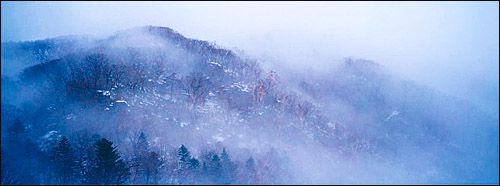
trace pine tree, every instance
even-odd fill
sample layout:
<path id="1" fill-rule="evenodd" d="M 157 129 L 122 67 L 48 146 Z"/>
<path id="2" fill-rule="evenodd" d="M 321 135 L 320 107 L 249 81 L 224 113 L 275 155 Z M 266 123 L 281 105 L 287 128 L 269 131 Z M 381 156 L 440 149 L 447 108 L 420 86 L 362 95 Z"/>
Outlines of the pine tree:
<path id="1" fill-rule="evenodd" d="M 19 184 L 21 178 L 15 168 L 14 169 L 9 160 L 10 156 L 10 152 L 6 151 L 6 150 L 2 145 L 1 150 L 1 185 L 12 185 Z"/>
<path id="2" fill-rule="evenodd" d="M 195 169 L 199 167 L 199 161 L 197 159 L 193 158 L 192 157 L 189 161 L 189 168 L 191 169 Z"/>
<path id="3" fill-rule="evenodd" d="M 156 183 L 158 179 L 158 174 L 160 173 L 160 169 L 163 163 L 159 156 L 156 152 L 150 152 L 149 147 L 145 133 L 141 133 L 136 144 L 134 146 L 134 156 L 132 159 L 132 167 L 133 167 L 132 171 L 134 174 L 133 182 L 140 184 L 150 184 L 150 182 Z"/>
<path id="4" fill-rule="evenodd" d="M 123 182 L 125 178 L 129 175 L 129 170 L 117 152 L 116 147 L 112 147 L 112 142 L 104 138 L 103 138 L 95 143 L 96 151 L 95 155 L 96 157 L 94 161 L 95 164 L 91 171 L 91 178 L 88 180 L 90 184 L 119 184 Z"/>
<path id="5" fill-rule="evenodd" d="M 147 160 L 145 165 L 146 169 L 146 184 L 148 184 L 151 182 L 152 184 L 156 184 L 159 178 L 158 177 L 159 173 L 160 175 L 160 170 L 163 165 L 163 162 L 159 156 L 156 152 L 150 152 L 149 156 L 148 157 L 148 162 Z"/>
<path id="6" fill-rule="evenodd" d="M 194 158 L 192 158 L 189 152 L 185 146 L 183 145 L 182 144 L 178 151 L 177 155 L 178 161 L 177 174 L 179 177 L 179 182 L 182 184 L 187 183 L 191 183 L 195 182 L 195 178 L 197 174 L 197 170 L 199 166 L 199 161 Z"/>
<path id="7" fill-rule="evenodd" d="M 147 155 L 149 151 L 149 145 L 146 138 L 145 134 L 141 132 L 141 133 L 137 142 L 136 147 L 136 152 L 137 156 L 140 156 Z"/>
<path id="8" fill-rule="evenodd" d="M 230 184 L 235 182 L 237 175 L 236 176 L 236 171 L 237 167 L 235 163 L 232 162 L 230 158 L 228 153 L 226 151 L 224 147 L 221 156 L 221 183 L 224 184 Z"/>
<path id="9" fill-rule="evenodd" d="M 77 175 L 77 167 L 76 158 L 74 154 L 73 155 L 74 151 L 69 142 L 67 138 L 63 136 L 63 137 L 57 144 L 49 153 L 49 157 L 53 167 L 56 175 L 59 179 L 61 184 L 67 184 L 71 183 L 72 178 Z"/>
<path id="10" fill-rule="evenodd" d="M 256 165 L 254 160 L 251 156 L 246 162 L 245 168 L 243 171 L 242 179 L 243 179 L 242 183 L 251 185 L 253 184 L 257 184 L 257 178 Z"/>
<path id="11" fill-rule="evenodd" d="M 10 166 L 6 167 L 2 166 L 2 171 L 6 170 L 11 173 L 16 173 L 17 177 L 18 184 L 39 184 L 40 182 L 39 176 L 41 176 L 40 171 L 44 170 L 41 164 L 43 161 L 43 155 L 38 148 L 36 144 L 31 141 L 28 137 L 28 132 L 19 118 L 15 118 L 17 119 L 6 129 L 7 135 L 4 141 L 6 142 L 2 141 L 2 145 L 3 149 L 2 154 L 6 151 L 8 151 L 8 156 L 2 157 L 2 162 L 9 162 Z M 7 170 L 10 168 L 15 170 Z"/>
<path id="12" fill-rule="evenodd" d="M 20 143 L 27 139 L 27 131 L 26 131 L 24 126 L 21 121 L 17 118 L 16 119 L 7 129 L 7 134 L 9 143 Z"/>
<path id="13" fill-rule="evenodd" d="M 209 152 L 204 156 L 203 169 L 203 174 L 205 178 L 205 182 L 218 183 L 220 183 L 221 173 L 221 161 L 218 155 L 214 152 Z"/>
<path id="14" fill-rule="evenodd" d="M 187 149 L 184 145 L 180 145 L 182 146 L 179 148 L 177 156 L 180 161 L 179 162 L 179 167 L 182 168 L 187 168 L 189 163 L 190 155 L 189 151 Z"/>
<path id="15" fill-rule="evenodd" d="M 147 184 L 148 180 L 147 175 L 146 175 L 148 171 L 146 165 L 148 163 L 149 157 L 149 146 L 146 137 L 143 132 L 141 133 L 137 141 L 138 142 L 134 144 L 134 154 L 132 160 L 132 168 L 131 170 L 133 174 L 133 181 L 134 183 L 143 184 Z"/>

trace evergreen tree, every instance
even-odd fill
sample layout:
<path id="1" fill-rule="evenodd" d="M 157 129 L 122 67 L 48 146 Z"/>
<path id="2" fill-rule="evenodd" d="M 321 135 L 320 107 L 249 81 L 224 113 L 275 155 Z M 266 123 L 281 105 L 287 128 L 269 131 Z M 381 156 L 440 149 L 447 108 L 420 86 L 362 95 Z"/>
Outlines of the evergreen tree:
<path id="1" fill-rule="evenodd" d="M 199 161 L 197 159 L 193 158 L 192 157 L 189 161 L 189 168 L 191 169 L 195 169 L 199 167 Z"/>
<path id="2" fill-rule="evenodd" d="M 149 150 L 149 145 L 147 141 L 147 139 L 144 133 L 141 132 L 141 133 L 138 139 L 136 146 L 136 155 L 139 156 L 143 156 L 148 154 Z"/>
<path id="3" fill-rule="evenodd" d="M 203 172 L 204 178 L 205 176 L 204 182 L 209 183 L 220 183 L 221 173 L 221 161 L 218 155 L 214 152 L 208 152 L 204 157 L 203 168 Z"/>
<path id="4" fill-rule="evenodd" d="M 224 147 L 221 156 L 221 184 L 230 184 L 235 182 L 237 176 L 236 173 L 237 165 L 231 161 L 231 160 L 228 153 L 226 151 Z"/>
<path id="5" fill-rule="evenodd" d="M 7 131 L 8 138 L 7 138 L 10 143 L 20 143 L 27 139 L 27 131 L 26 131 L 24 126 L 21 121 L 17 118 L 16 119 L 8 128 Z"/>
<path id="6" fill-rule="evenodd" d="M 243 171 L 243 175 L 241 176 L 243 185 L 244 184 L 248 184 L 250 185 L 254 184 L 257 184 L 257 178 L 256 165 L 254 160 L 251 156 L 246 162 L 245 167 Z"/>
<path id="7" fill-rule="evenodd" d="M 163 162 L 159 156 L 156 152 L 150 152 L 148 158 L 148 162 L 147 160 L 145 165 L 146 171 L 146 184 L 153 183 L 151 184 L 156 184 L 159 178 L 160 170 L 163 165 Z"/>
<path id="8" fill-rule="evenodd" d="M 132 163 L 131 170 L 133 177 L 133 183 L 143 184 L 147 184 L 148 180 L 147 175 L 146 175 L 148 171 L 146 165 L 148 163 L 149 159 L 149 146 L 146 137 L 143 132 L 141 133 L 137 141 L 134 145 L 134 153 L 132 159 Z"/>
<path id="9" fill-rule="evenodd" d="M 179 160 L 179 167 L 182 168 L 187 168 L 189 163 L 190 155 L 189 151 L 187 149 L 184 145 L 180 145 L 182 146 L 179 148 L 177 156 Z"/>
<path id="10" fill-rule="evenodd" d="M 134 154 L 132 160 L 132 167 L 133 179 L 133 183 L 142 184 L 146 184 L 155 183 L 159 180 L 158 175 L 160 173 L 160 169 L 163 165 L 162 161 L 157 152 L 150 152 L 149 147 L 145 133 L 141 133 L 137 141 L 134 145 Z"/>
<path id="11" fill-rule="evenodd" d="M 199 166 L 199 161 L 194 158 L 192 158 L 189 152 L 185 146 L 183 145 L 182 144 L 178 151 L 177 155 L 178 161 L 177 174 L 179 177 L 179 182 L 182 184 L 187 183 L 189 184 L 195 182 L 196 173 Z"/>
<path id="12" fill-rule="evenodd" d="M 8 151 L 2 146 L 1 149 L 1 185 L 12 185 L 19 184 L 20 180 L 20 177 L 15 168 L 13 168 L 10 161 L 9 160 L 10 155 Z"/>
<path id="13" fill-rule="evenodd" d="M 125 178 L 129 175 L 129 170 L 117 152 L 115 147 L 112 146 L 112 142 L 104 138 L 103 138 L 95 143 L 96 151 L 95 156 L 94 165 L 91 170 L 90 179 L 88 180 L 90 184 L 119 184 L 123 182 Z"/>
<path id="14" fill-rule="evenodd" d="M 63 137 L 57 144 L 54 148 L 50 150 L 49 155 L 50 161 L 54 169 L 56 176 L 61 184 L 67 184 L 71 183 L 72 179 L 77 175 L 77 165 L 76 158 L 74 154 L 73 155 L 74 151 L 66 137 Z"/>
<path id="15" fill-rule="evenodd" d="M 38 148 L 36 144 L 31 141 L 28 137 L 28 133 L 19 118 L 15 118 L 17 119 L 6 129 L 7 135 L 4 141 L 6 142 L 2 141 L 2 145 L 3 149 L 2 154 L 8 152 L 2 158 L 2 172 L 5 176 L 8 173 L 15 173 L 17 178 L 16 180 L 18 184 L 40 184 L 40 176 L 43 175 L 39 173 L 44 171 L 41 165 L 44 156 Z M 3 167 L 3 162 L 9 162 L 6 164 L 10 166 Z"/>

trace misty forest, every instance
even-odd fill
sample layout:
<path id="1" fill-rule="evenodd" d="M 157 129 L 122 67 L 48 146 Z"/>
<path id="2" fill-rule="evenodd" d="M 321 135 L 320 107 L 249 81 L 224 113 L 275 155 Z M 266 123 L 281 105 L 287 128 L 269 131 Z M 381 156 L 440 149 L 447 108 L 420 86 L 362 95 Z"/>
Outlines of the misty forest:
<path id="1" fill-rule="evenodd" d="M 276 70 L 262 68 L 259 60 L 206 41 L 188 38 L 168 27 L 145 26 L 121 30 L 103 39 L 89 35 L 70 35 L 31 41 L 1 42 L 1 184 L 333 184 L 498 183 L 498 117 L 488 114 L 470 103 L 393 74 L 377 62 L 353 57 L 345 59 L 326 74 L 298 73 L 284 77 Z M 17 73 L 4 74 L 4 68 Z"/>

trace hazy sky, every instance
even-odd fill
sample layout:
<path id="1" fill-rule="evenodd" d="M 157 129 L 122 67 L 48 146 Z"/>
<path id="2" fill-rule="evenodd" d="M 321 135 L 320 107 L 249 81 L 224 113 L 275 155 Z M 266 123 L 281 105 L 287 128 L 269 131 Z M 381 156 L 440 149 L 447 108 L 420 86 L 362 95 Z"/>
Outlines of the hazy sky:
<path id="1" fill-rule="evenodd" d="M 268 62 L 274 62 L 295 69 L 321 69 L 345 57 L 354 57 L 372 60 L 386 66 L 394 72 L 452 95 L 470 100 L 498 113 L 499 81 L 499 2 L 494 2 L 1 2 L 1 41 L 19 41 L 40 39 L 62 35 L 77 34 L 108 35 L 120 30 L 138 26 L 150 25 L 167 26 L 188 37 L 211 41 L 228 48 L 239 48 L 249 55 L 259 59 L 265 59 L 262 66 L 275 67 Z"/>

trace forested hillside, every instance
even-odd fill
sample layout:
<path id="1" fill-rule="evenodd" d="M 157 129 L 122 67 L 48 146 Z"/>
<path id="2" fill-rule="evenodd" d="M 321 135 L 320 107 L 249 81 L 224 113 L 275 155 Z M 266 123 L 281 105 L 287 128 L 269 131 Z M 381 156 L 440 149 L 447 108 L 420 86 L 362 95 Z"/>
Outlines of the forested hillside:
<path id="1" fill-rule="evenodd" d="M 261 68 L 259 61 L 205 41 L 187 38 L 167 27 L 145 26 L 121 31 L 107 38 L 100 39 L 89 36 L 68 36 L 36 41 L 2 43 L 1 111 L 2 161 L 2 184 L 276 184 L 331 183 L 335 184 L 358 183 L 473 183 L 485 181 L 498 182 L 498 126 L 498 117 L 487 115 L 466 101 L 456 99 L 410 81 L 397 77 L 375 62 L 359 59 L 347 59 L 328 73 L 319 77 L 300 74 L 287 80 L 274 71 Z"/>

